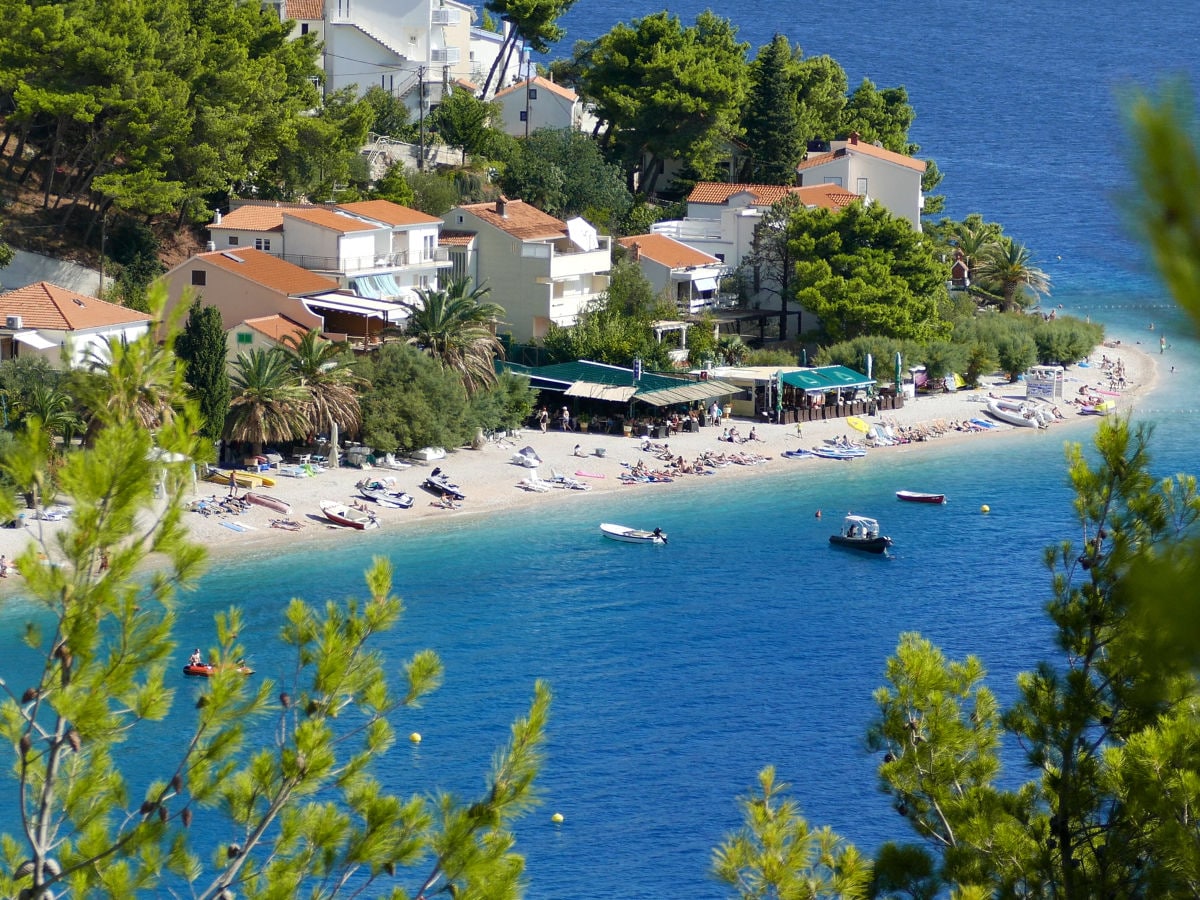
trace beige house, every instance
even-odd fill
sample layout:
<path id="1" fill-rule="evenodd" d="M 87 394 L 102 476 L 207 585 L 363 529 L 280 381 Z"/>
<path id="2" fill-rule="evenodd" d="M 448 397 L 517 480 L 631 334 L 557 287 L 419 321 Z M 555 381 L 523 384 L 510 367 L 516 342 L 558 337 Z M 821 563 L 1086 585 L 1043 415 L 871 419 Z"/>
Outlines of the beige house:
<path id="1" fill-rule="evenodd" d="M 103 352 L 112 338 L 126 343 L 148 334 L 152 323 L 148 315 L 42 281 L 0 295 L 0 359 L 42 358 L 55 368 L 62 367 L 62 355 L 65 347 L 68 367 L 79 367 L 92 347 Z"/>
<path id="2" fill-rule="evenodd" d="M 924 205 L 922 182 L 927 162 L 860 141 L 858 133 L 852 132 L 846 141 L 831 141 L 829 152 L 809 155 L 797 168 L 799 184 L 805 186 L 834 185 L 880 204 L 897 216 L 908 219 L 917 231 L 921 231 L 921 215 Z"/>
<path id="3" fill-rule="evenodd" d="M 668 297 L 683 315 L 696 315 L 705 309 L 719 306 L 719 280 L 726 270 L 720 259 L 664 235 L 651 233 L 622 238 L 617 242 L 629 251 L 629 259 L 637 263 L 658 296 Z"/>
<path id="4" fill-rule="evenodd" d="M 223 327 L 226 331 L 247 320 L 278 315 L 284 316 L 306 329 L 327 330 L 325 318 L 308 307 L 304 301 L 317 295 L 336 292 L 338 285 L 333 279 L 304 269 L 265 252 L 252 249 L 242 249 L 237 253 L 230 251 L 208 251 L 179 264 L 165 275 L 169 294 L 168 309 L 182 302 L 191 303 L 193 297 L 198 297 L 203 305 L 216 307 L 221 314 Z"/>
<path id="5" fill-rule="evenodd" d="M 536 76 L 530 79 L 522 81 L 496 93 L 493 100 L 500 105 L 502 128 L 505 132 L 515 137 L 527 137 L 538 129 L 579 129 L 583 114 L 583 107 L 579 97 L 574 91 L 541 76 Z"/>
<path id="6" fill-rule="evenodd" d="M 552 323 L 566 328 L 575 324 L 580 313 L 607 290 L 611 265 L 611 238 L 597 234 L 595 228 L 580 217 L 564 222 L 520 200 L 501 198 L 494 202 L 460 206 L 450 210 L 443 218 L 446 228 L 456 236 L 456 242 L 448 246 L 454 271 L 470 278 L 473 285 L 490 287 L 487 299 L 506 309 L 506 327 L 518 342 L 543 337 Z"/>
<path id="7" fill-rule="evenodd" d="M 227 359 L 230 363 L 241 354 L 250 352 L 256 349 L 267 351 L 277 347 L 285 346 L 285 337 L 298 341 L 311 330 L 284 315 L 276 315 L 257 317 L 241 322 L 226 331 L 227 349 Z"/>

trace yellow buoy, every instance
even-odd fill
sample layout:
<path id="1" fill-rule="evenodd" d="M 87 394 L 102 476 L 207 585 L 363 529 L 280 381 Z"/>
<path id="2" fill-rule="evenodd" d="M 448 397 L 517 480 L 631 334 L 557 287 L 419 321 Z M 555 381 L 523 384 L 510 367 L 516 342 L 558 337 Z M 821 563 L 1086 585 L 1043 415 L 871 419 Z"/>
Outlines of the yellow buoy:
<path id="1" fill-rule="evenodd" d="M 421 733 L 413 731 L 409 736 L 409 739 L 411 743 L 417 744 L 421 742 L 422 738 Z"/>
<path id="2" fill-rule="evenodd" d="M 990 508 L 987 504 L 983 504 L 980 509 L 981 513 L 985 513 L 985 514 L 990 512 Z"/>
<path id="3" fill-rule="evenodd" d="M 551 817 L 552 822 L 556 823 L 556 824 L 564 822 L 564 817 L 560 812 L 555 812 Z"/>

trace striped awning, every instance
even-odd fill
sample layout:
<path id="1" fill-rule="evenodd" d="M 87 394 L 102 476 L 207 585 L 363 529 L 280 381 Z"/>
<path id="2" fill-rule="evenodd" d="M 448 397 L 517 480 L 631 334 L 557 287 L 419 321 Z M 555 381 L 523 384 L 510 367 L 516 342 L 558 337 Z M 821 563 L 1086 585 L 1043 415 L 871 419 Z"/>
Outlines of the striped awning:
<path id="1" fill-rule="evenodd" d="M 716 380 L 705 380 L 707 381 L 683 382 L 671 387 L 638 393 L 634 399 L 656 406 L 665 406 L 675 404 L 696 402 L 737 393 L 742 389 L 729 383 Z"/>
<path id="2" fill-rule="evenodd" d="M 576 381 L 563 392 L 565 396 L 577 397 L 614 402 L 626 402 L 636 393 L 637 389 L 634 385 L 621 386 L 601 384 L 593 382 Z"/>

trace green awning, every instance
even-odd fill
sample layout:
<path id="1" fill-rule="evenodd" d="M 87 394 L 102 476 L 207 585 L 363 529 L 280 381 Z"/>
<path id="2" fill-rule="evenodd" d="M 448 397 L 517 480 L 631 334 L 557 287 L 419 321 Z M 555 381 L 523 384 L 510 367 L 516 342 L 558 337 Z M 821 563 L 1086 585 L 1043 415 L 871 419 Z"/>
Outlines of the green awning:
<path id="1" fill-rule="evenodd" d="M 827 366 L 782 373 L 781 379 L 783 383 L 811 393 L 840 390 L 850 390 L 874 385 L 876 381 L 844 366 Z"/>

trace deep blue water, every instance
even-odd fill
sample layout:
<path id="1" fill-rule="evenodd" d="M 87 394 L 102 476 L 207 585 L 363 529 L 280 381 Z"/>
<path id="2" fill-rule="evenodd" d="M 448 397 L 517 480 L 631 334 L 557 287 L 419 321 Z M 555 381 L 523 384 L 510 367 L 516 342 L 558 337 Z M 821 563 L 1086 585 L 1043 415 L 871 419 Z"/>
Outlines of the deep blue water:
<path id="1" fill-rule="evenodd" d="M 875 761 L 862 741 L 886 659 L 903 631 L 920 631 L 954 657 L 977 653 L 1002 699 L 1012 698 L 1014 675 L 1053 653 L 1041 607 L 1049 595 L 1042 547 L 1075 535 L 1061 445 L 1088 432 L 1062 430 L 828 465 L 806 463 L 764 480 L 711 478 L 686 491 L 657 492 L 651 487 L 538 512 L 432 524 L 425 529 L 352 536 L 315 552 L 221 562 L 185 602 L 179 640 L 188 646 L 213 644 L 212 614 L 235 603 L 244 607 L 254 662 L 262 678 L 280 676 L 287 664 L 273 640 L 287 599 L 297 595 L 314 602 L 362 594 L 361 572 L 375 552 L 390 555 L 408 613 L 384 649 L 396 664 L 417 648 L 434 647 L 446 663 L 446 686 L 397 724 L 400 735 L 419 730 L 423 743 L 398 745 L 380 774 L 396 790 L 479 792 L 494 749 L 529 703 L 535 678 L 547 678 L 555 693 L 543 787 L 546 803 L 518 827 L 519 849 L 527 855 L 530 898 L 723 897 L 707 873 L 711 849 L 740 822 L 735 803 L 765 764 L 775 764 L 812 824 L 827 824 L 869 853 L 885 839 L 910 837 L 875 787 Z M 755 48 L 782 27 L 809 53 L 831 53 L 857 80 L 906 85 L 919 116 L 912 135 L 945 171 L 949 213 L 981 212 L 1030 246 L 1055 280 L 1054 303 L 1108 325 L 1111 336 L 1132 342 L 1170 336 L 1160 389 L 1144 402 L 1140 415 L 1157 422 L 1156 464 L 1163 475 L 1193 466 L 1200 350 L 1125 238 L 1111 201 L 1128 189 L 1113 93 L 1129 76 L 1150 80 L 1183 68 L 1198 74 L 1193 4 L 1160 3 L 1144 17 L 1109 1 L 1078 12 L 1038 4 L 926 3 L 904 6 L 851 0 L 799 27 L 794 6 L 750 0 L 716 10 L 737 19 Z M 894 560 L 864 558 L 831 549 L 825 539 L 838 515 L 848 510 L 877 515 L 897 542 Z M 142 772 L 164 768 L 191 713 L 186 684 L 172 718 L 129 752 Z M 566 21 L 572 42 L 654 9 L 633 3 L 614 8 L 582 0 Z M 595 524 L 605 520 L 661 525 L 672 537 L 668 547 L 624 546 L 601 540 Z M 952 501 L 941 509 L 896 503 L 898 488 L 946 490 Z M 22 659 L 15 645 L 20 616 L 10 611 L 0 647 L 5 671 Z M 687 22 L 701 7 L 674 7 Z M 1010 752 L 1009 780 L 1022 777 Z"/>

